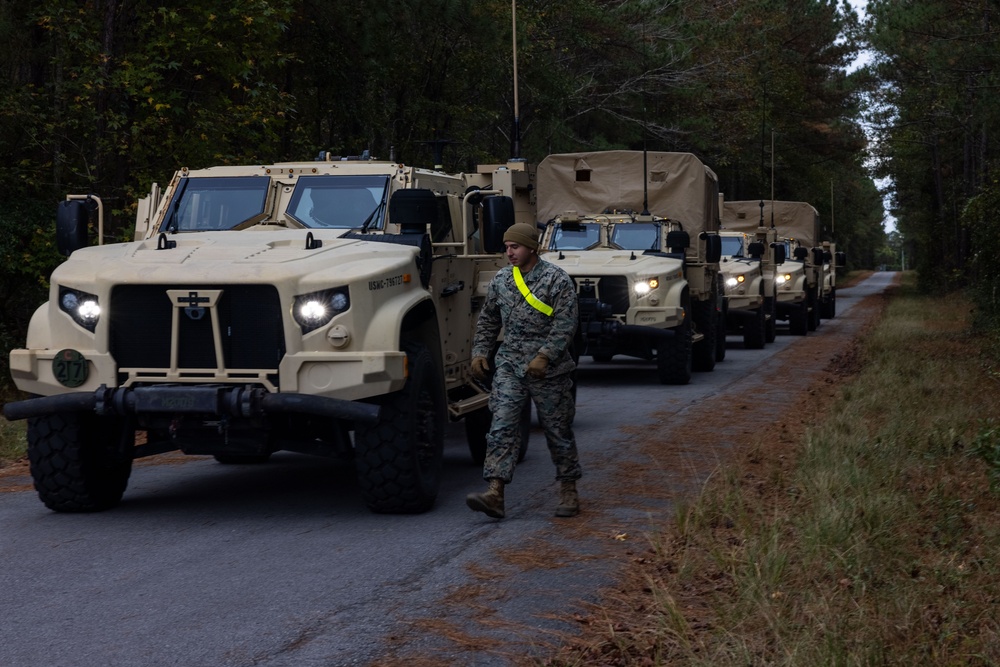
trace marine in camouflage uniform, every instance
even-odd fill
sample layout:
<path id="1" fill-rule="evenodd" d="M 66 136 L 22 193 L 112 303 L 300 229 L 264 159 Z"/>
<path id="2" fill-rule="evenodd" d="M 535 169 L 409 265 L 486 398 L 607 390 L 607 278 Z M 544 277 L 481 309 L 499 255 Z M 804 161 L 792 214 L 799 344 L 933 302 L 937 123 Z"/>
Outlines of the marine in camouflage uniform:
<path id="1" fill-rule="evenodd" d="M 529 294 L 523 294 L 515 279 L 515 265 L 501 269 L 490 283 L 478 323 L 472 351 L 474 373 L 478 362 L 485 365 L 502 329 L 504 336 L 495 358 L 495 370 L 489 407 L 493 416 L 482 476 L 491 484 L 486 494 L 470 494 L 466 500 L 471 508 L 497 518 L 503 518 L 503 486 L 511 482 L 520 446 L 520 423 L 523 406 L 528 399 L 534 402 L 561 488 L 560 502 L 556 512 L 558 516 L 572 516 L 578 513 L 579 504 L 575 482 L 582 474 L 572 427 L 575 411 L 571 374 L 576 366 L 569 349 L 578 325 L 578 304 L 574 283 L 565 271 L 537 257 L 537 232 L 532 225 L 518 223 L 509 230 L 503 239 L 531 249 L 533 256 L 528 260 L 522 275 Z"/>

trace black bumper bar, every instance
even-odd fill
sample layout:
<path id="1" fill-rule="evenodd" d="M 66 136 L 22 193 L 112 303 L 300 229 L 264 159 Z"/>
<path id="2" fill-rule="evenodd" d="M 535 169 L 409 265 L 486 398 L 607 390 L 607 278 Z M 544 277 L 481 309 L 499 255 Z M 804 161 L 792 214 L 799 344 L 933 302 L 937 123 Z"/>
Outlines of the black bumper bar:
<path id="1" fill-rule="evenodd" d="M 304 394 L 271 393 L 260 388 L 221 386 L 158 386 L 110 389 L 103 386 L 92 393 L 73 393 L 42 397 L 8 403 L 4 407 L 4 416 L 11 421 L 64 412 L 93 411 L 100 415 L 124 415 L 153 413 L 216 415 L 248 418 L 278 413 L 301 413 L 339 419 L 372 423 L 378 420 L 379 407 L 371 404 Z"/>

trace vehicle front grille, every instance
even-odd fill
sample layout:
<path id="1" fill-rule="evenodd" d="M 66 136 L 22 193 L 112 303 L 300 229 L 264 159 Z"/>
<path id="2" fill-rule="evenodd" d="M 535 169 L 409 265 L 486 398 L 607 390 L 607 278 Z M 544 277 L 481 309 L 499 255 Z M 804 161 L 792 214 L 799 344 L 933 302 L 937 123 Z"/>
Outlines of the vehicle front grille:
<path id="1" fill-rule="evenodd" d="M 183 369 L 225 369 L 237 372 L 241 369 L 277 369 L 285 351 L 280 300 L 276 288 L 265 285 L 121 285 L 113 288 L 110 299 L 110 352 L 121 368 L 167 369 L 171 367 L 172 323 L 175 309 L 178 317 L 177 367 Z M 166 290 L 180 290 L 195 295 L 211 291 L 221 292 L 216 308 L 221 339 L 222 359 L 217 361 L 213 335 L 213 320 L 209 307 L 201 313 L 190 313 L 174 304 Z"/>
<path id="2" fill-rule="evenodd" d="M 628 280 L 623 276 L 607 276 L 595 277 L 573 277 L 577 287 L 577 293 L 580 298 L 595 298 L 601 302 L 610 306 L 614 315 L 625 315 L 630 307 Z"/>

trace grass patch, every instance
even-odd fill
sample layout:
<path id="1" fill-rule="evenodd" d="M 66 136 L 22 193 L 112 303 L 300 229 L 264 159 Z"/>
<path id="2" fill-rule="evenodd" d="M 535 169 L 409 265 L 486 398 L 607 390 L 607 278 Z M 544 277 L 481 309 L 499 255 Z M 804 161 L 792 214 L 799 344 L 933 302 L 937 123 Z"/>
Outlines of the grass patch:
<path id="1" fill-rule="evenodd" d="M 27 425 L 25 421 L 10 422 L 0 416 L 0 468 L 11 463 L 23 460 L 26 456 L 27 445 L 25 429 Z"/>
<path id="2" fill-rule="evenodd" d="M 650 556 L 634 567 L 622 593 L 590 625 L 590 632 L 540 663 L 551 667 L 577 665 L 988 665 L 1000 664 L 1000 587 L 1000 496 L 1000 397 L 987 338 L 970 334 L 970 305 L 955 294 L 945 299 L 918 295 L 909 279 L 862 344 L 860 372 L 844 385 L 837 400 L 794 448 L 759 441 L 711 478 L 700 496 L 677 509 L 676 521 L 652 539 Z"/>

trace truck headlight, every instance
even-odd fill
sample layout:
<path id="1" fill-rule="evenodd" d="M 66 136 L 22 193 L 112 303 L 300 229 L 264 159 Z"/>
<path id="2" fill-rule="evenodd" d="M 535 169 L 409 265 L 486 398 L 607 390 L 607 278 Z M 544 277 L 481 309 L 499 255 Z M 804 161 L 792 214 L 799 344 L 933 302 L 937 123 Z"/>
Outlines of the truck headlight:
<path id="1" fill-rule="evenodd" d="M 791 274 L 778 274 L 775 279 L 778 285 L 782 285 L 791 280 Z"/>
<path id="2" fill-rule="evenodd" d="M 635 293 L 641 296 L 649 293 L 658 287 L 659 283 L 658 278 L 651 278 L 649 279 L 636 281 L 633 287 Z"/>
<path id="3" fill-rule="evenodd" d="M 98 323 L 101 311 L 97 296 L 86 292 L 65 287 L 60 287 L 59 294 L 59 303 L 60 309 L 67 313 L 77 324 L 93 333 Z"/>
<path id="4" fill-rule="evenodd" d="M 304 295 L 296 296 L 293 308 L 293 317 L 304 335 L 330 322 L 334 316 L 346 311 L 350 306 L 349 293 L 347 287 L 325 290 Z"/>

